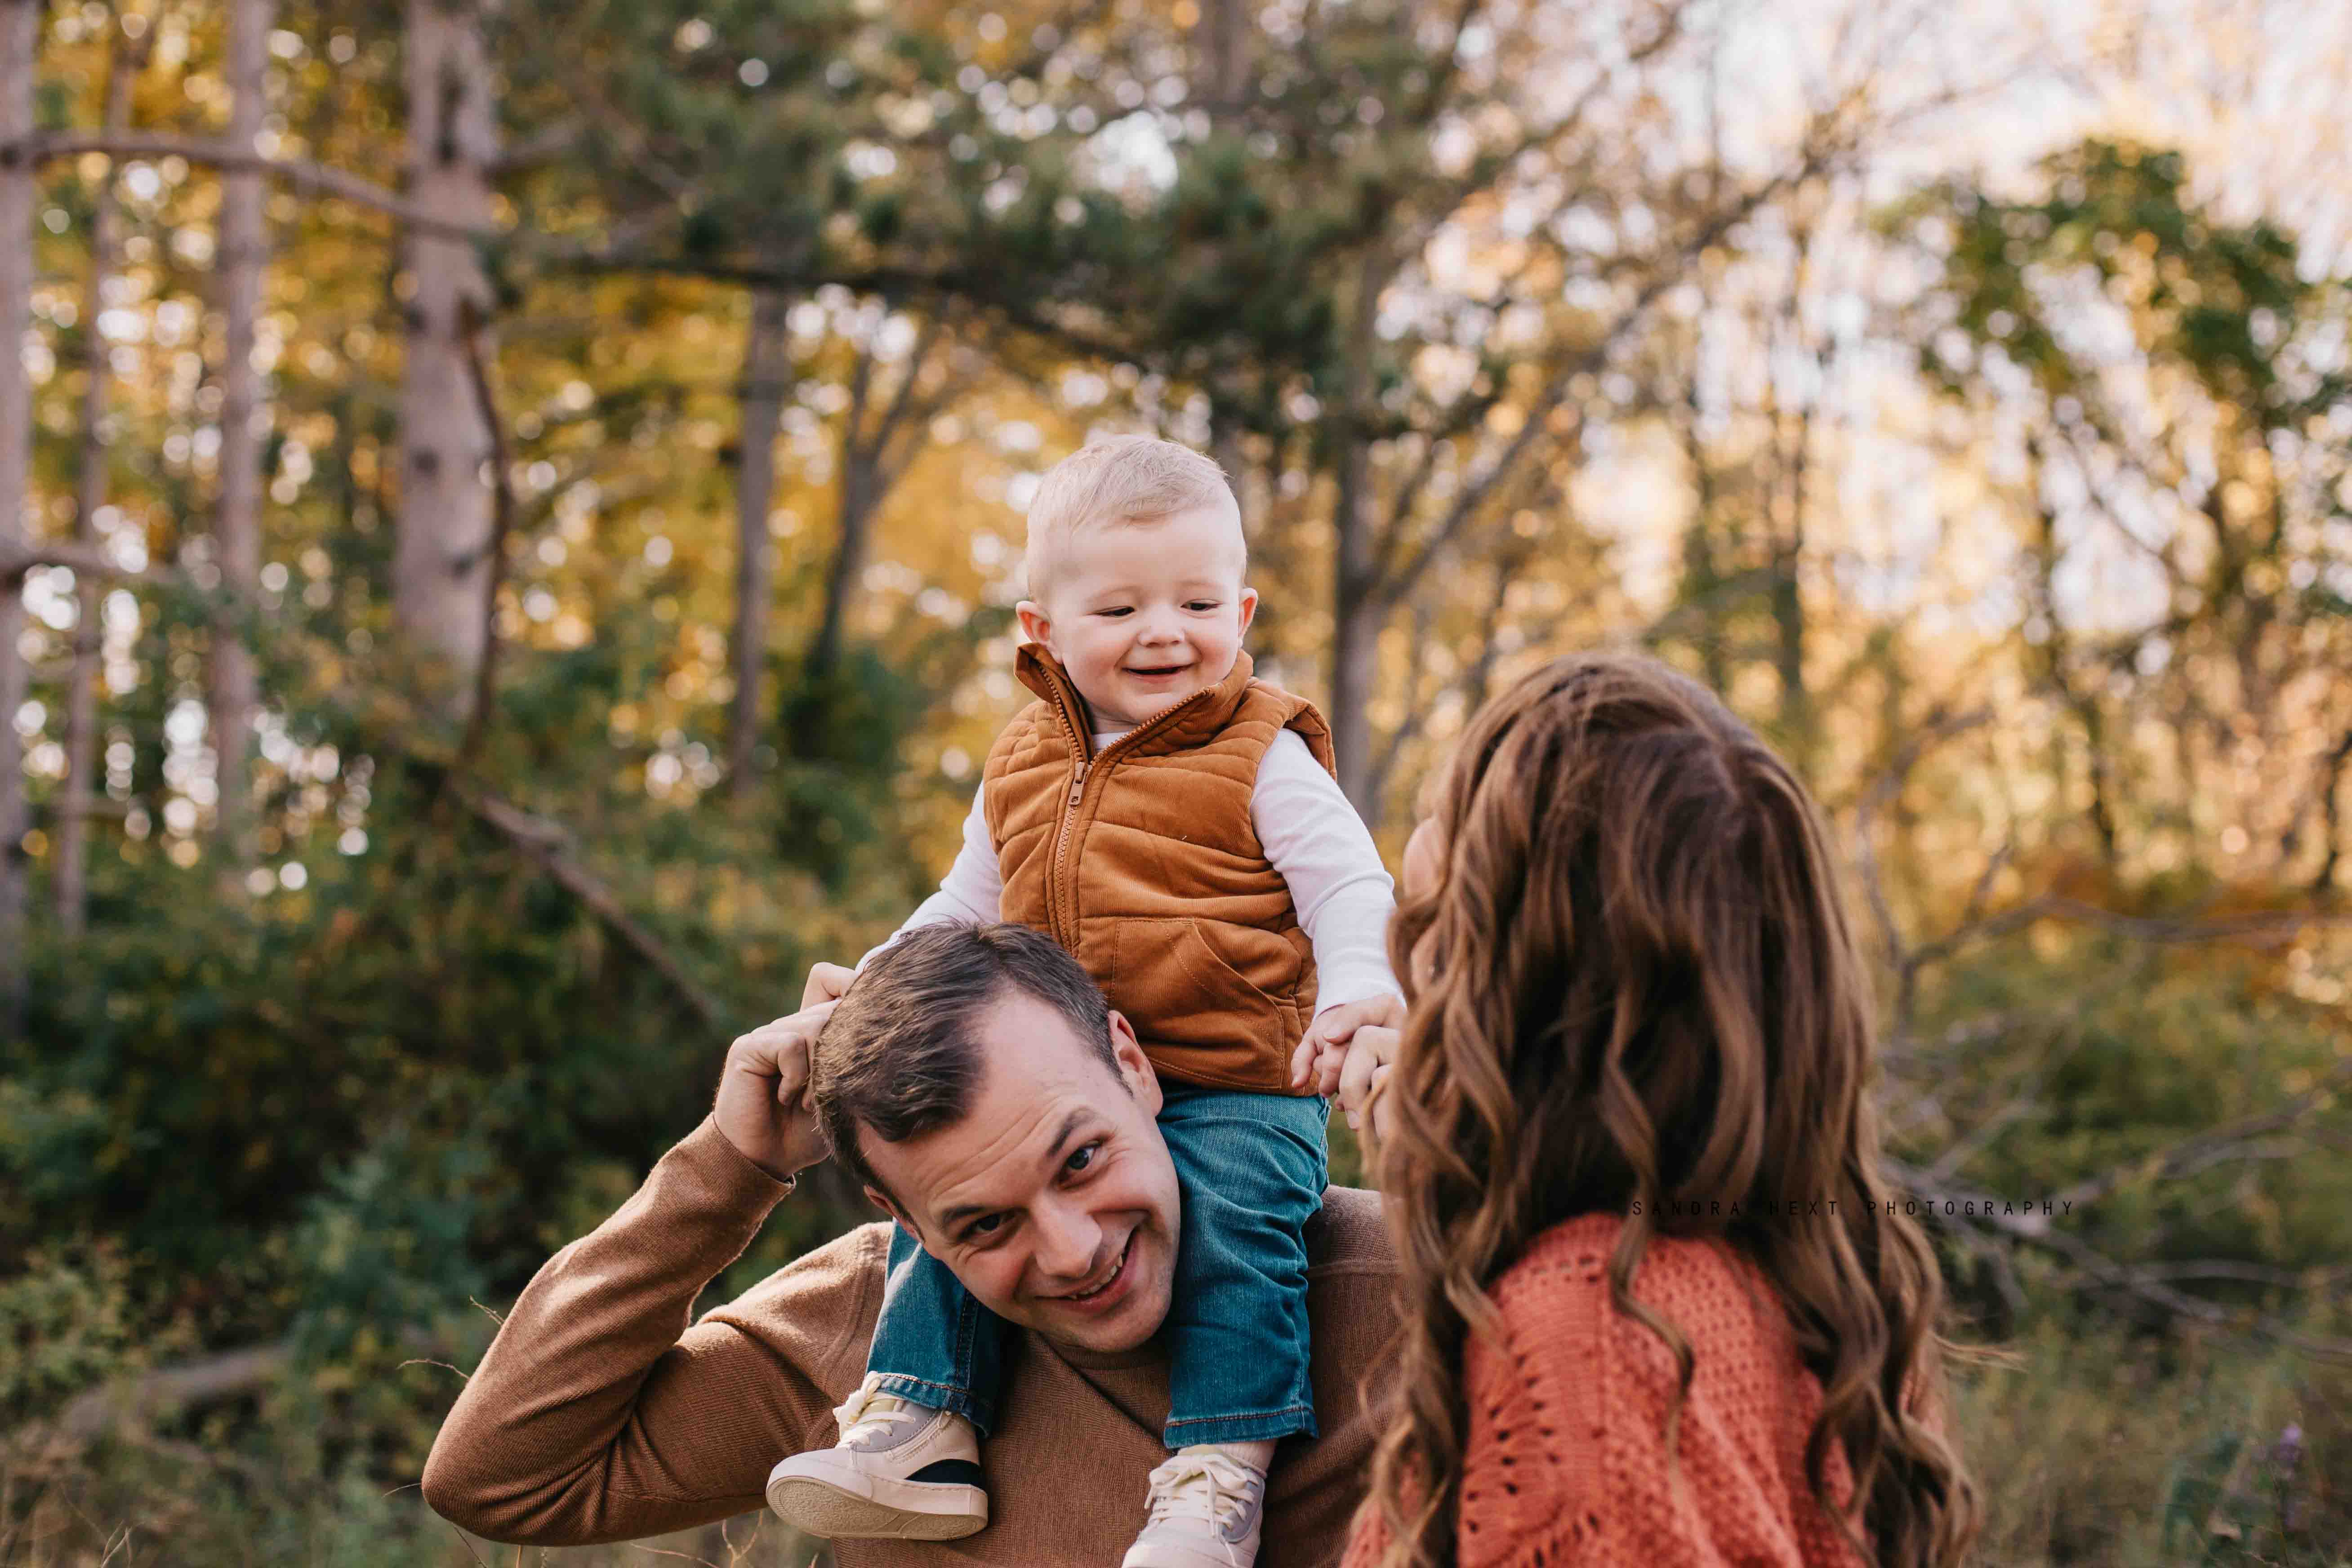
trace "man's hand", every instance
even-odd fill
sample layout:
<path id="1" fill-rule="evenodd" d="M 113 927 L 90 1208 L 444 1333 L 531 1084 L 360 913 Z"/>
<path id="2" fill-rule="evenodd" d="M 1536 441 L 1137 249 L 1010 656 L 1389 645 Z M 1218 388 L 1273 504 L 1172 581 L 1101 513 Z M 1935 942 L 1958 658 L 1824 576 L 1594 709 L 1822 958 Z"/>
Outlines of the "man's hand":
<path id="1" fill-rule="evenodd" d="M 1404 1020 L 1404 1003 L 1395 994 L 1384 994 L 1324 1009 L 1318 1014 L 1292 1056 L 1290 1072 L 1292 1089 L 1330 1096 L 1338 1090 L 1351 1042 L 1362 1027 L 1376 1026 L 1393 1031 L 1401 1028 Z"/>
<path id="2" fill-rule="evenodd" d="M 837 1003 L 828 998 L 736 1038 L 729 1050 L 713 1112 L 719 1130 L 740 1153 L 781 1181 L 825 1157 L 828 1150 L 808 1099 L 812 1043 Z M 820 972 L 838 967 L 820 964 L 809 982 L 814 994 Z"/>

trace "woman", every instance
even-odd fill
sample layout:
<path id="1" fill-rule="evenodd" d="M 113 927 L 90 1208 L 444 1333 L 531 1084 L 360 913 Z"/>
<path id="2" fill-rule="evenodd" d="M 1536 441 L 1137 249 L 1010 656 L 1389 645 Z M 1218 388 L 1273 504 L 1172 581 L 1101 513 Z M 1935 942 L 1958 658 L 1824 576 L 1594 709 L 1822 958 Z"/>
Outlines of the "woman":
<path id="1" fill-rule="evenodd" d="M 1705 689 L 1649 659 L 1596 654 L 1559 660 L 1493 700 L 1471 724 L 1409 846 L 1391 952 L 1412 1000 L 1401 1030 L 1364 1027 L 1350 1045 L 1343 1099 L 1371 1131 L 1402 1264 L 1399 1414 L 1380 1451 L 1347 1559 L 1349 1568 L 1596 1563 L 1881 1564 L 1938 1568 L 1958 1561 L 1975 1525 L 1975 1489 L 1938 1426 L 1941 1284 L 1933 1254 L 1878 1172 L 1879 1137 L 1865 1100 L 1873 1050 L 1870 1002 L 1815 810 L 1787 766 Z"/>

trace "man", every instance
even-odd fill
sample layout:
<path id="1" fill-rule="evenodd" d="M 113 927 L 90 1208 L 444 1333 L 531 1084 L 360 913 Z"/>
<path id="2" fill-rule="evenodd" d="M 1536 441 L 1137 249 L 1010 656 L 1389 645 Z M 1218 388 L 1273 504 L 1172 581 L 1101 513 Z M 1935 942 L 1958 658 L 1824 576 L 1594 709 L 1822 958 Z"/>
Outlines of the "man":
<path id="1" fill-rule="evenodd" d="M 525 1289 L 450 1414 L 427 1463 L 423 1491 L 442 1516 L 494 1540 L 567 1545 L 646 1536 L 757 1509 L 776 1461 L 835 1443 L 835 1407 L 857 1394 L 885 1283 L 888 1226 L 872 1224 L 817 1249 L 688 1327 L 696 1295 L 742 1252 L 799 1173 L 829 1148 L 811 1104 L 812 1058 L 851 1171 L 982 1304 L 1021 1330 L 1004 1369 L 1003 1412 L 985 1451 L 988 1528 L 953 1542 L 842 1541 L 839 1568 L 971 1562 L 1024 1565 L 1115 1563 L 1133 1535 L 1133 1510 L 1159 1461 L 1170 1390 L 1161 1329 L 1181 1224 L 1179 1187 L 1156 1121 L 1160 1087 L 1133 1034 L 1069 954 L 1025 927 L 935 927 L 911 934 L 871 964 L 845 1000 L 827 1000 L 842 972 L 820 970 L 803 1010 L 734 1042 L 711 1117 L 661 1160 L 638 1192 L 597 1230 L 557 1254 Z M 1372 1194 L 1334 1187 L 1310 1235 L 1311 1375 L 1322 1436 L 1282 1444 L 1263 1500 L 1261 1562 L 1270 1568 L 1337 1563 L 1376 1432 L 1359 1385 L 1392 1331 L 1393 1258 Z"/>

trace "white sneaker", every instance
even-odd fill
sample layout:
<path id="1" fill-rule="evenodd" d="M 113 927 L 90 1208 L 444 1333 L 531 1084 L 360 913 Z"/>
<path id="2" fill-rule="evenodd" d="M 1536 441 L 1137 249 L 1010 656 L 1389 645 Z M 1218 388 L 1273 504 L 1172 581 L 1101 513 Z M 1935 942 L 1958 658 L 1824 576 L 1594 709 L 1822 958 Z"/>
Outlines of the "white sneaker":
<path id="1" fill-rule="evenodd" d="M 831 1539 L 876 1538 L 934 1541 L 961 1538 L 984 1529 L 989 1517 L 974 1427 L 962 1416 L 921 1406 L 879 1390 L 880 1374 L 870 1373 L 835 1415 L 840 1434 L 836 1446 L 787 1458 L 772 1468 L 764 1491 L 770 1508 L 783 1520 L 808 1533 Z"/>
<path id="2" fill-rule="evenodd" d="M 1123 1558 L 1123 1568 L 1251 1568 L 1260 1547 L 1265 1471 L 1239 1460 L 1219 1446 L 1202 1445 L 1184 1448 L 1151 1471 L 1149 1493 L 1150 1515 L 1144 1529 Z"/>

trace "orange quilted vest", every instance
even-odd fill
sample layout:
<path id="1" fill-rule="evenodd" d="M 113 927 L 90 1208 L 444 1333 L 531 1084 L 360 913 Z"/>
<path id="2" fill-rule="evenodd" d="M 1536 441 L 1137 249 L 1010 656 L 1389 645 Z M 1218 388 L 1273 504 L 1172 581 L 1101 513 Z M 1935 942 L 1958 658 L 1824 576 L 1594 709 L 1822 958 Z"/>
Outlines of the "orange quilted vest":
<path id="1" fill-rule="evenodd" d="M 1220 685 L 1195 693 L 1096 753 L 1085 706 L 1060 664 L 1032 643 L 1018 653 L 1018 676 L 1040 698 L 1013 719 L 993 746 L 983 772 L 985 812 L 1003 872 L 1002 918 L 1050 933 L 1075 955 L 1129 1021 L 1158 1071 L 1173 1079 L 1211 1087 L 1289 1094 L 1288 1057 L 1313 1016 L 1316 984 L 1311 943 L 1298 923 L 1286 881 L 1268 861 L 1253 826 L 1251 798 L 1263 754 L 1284 728 L 1297 730 L 1327 771 L 1334 766 L 1328 726 L 1310 702 L 1255 679 L 1247 652 Z"/>

